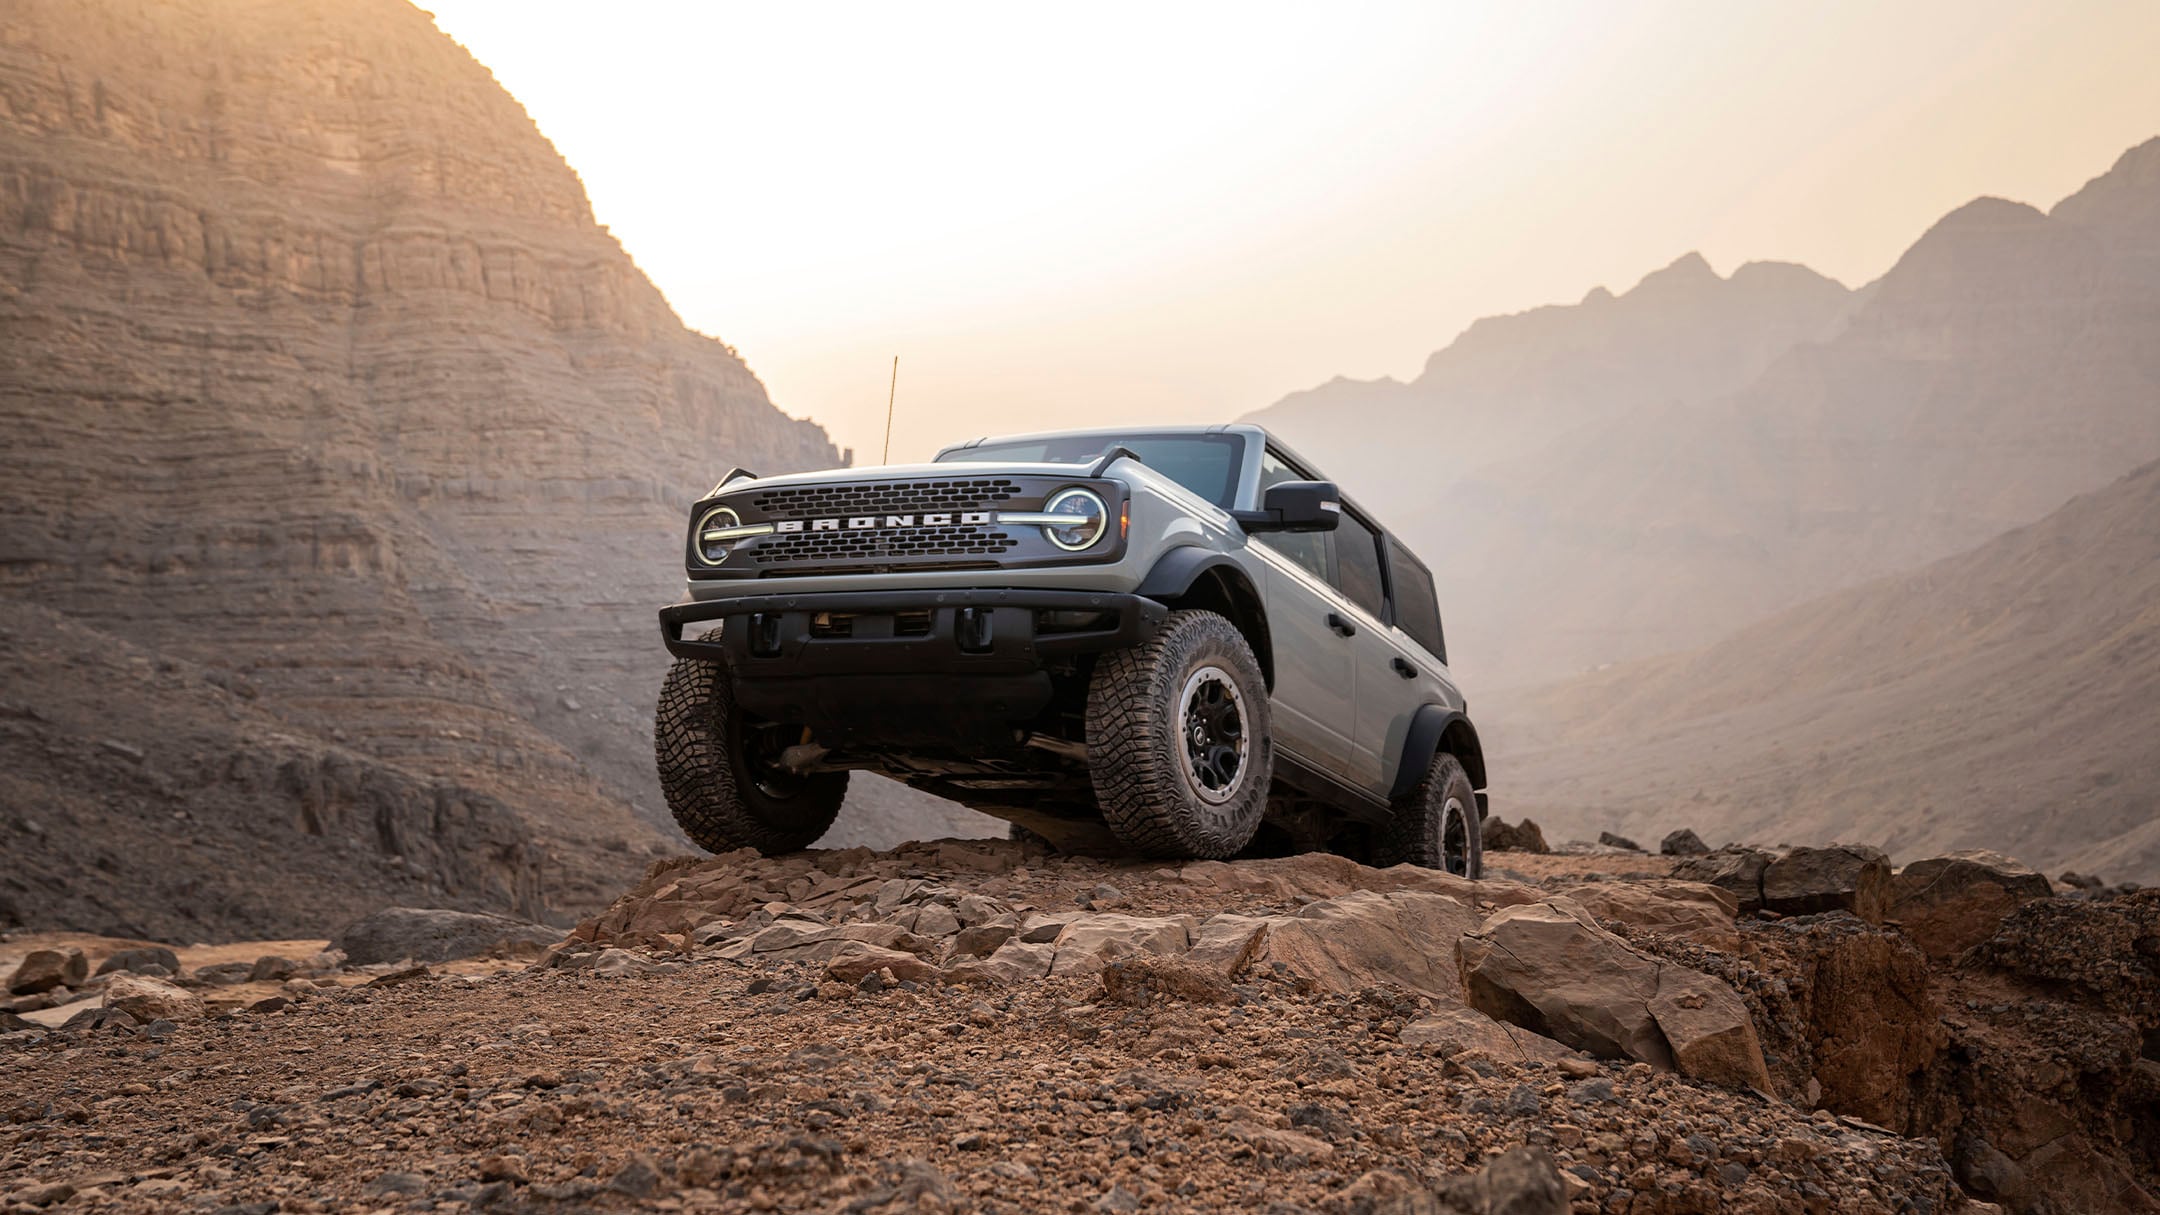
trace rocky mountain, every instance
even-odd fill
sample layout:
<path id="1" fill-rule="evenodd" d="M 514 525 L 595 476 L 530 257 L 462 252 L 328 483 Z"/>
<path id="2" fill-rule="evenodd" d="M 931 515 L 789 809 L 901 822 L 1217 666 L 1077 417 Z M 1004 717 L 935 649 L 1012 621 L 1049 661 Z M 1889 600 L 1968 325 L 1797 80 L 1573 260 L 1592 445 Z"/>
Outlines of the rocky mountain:
<path id="1" fill-rule="evenodd" d="M 1684 823 L 1710 826 L 1710 838 L 1875 839 L 1897 852 L 1981 847 L 2009 851 L 2049 867 L 2160 884 L 2160 826 L 2152 793 L 2160 780 L 2160 554 L 2160 462 L 1964 554 L 1808 602 L 1693 652 L 1627 663 L 1496 705 L 1496 744 L 1507 753 L 1508 805 L 1566 834 L 1616 822 L 1624 832 L 1654 836 Z"/>
<path id="2" fill-rule="evenodd" d="M 650 763 L 650 707 L 664 664 L 650 613 L 679 592 L 681 511 L 729 465 L 781 471 L 842 461 L 818 427 L 781 415 L 735 351 L 686 327 L 593 215 L 577 176 L 485 68 L 403 0 L 29 0 L 0 8 L 0 427 L 0 609 L 28 636 L 58 628 L 28 603 L 95 630 L 122 654 L 253 690 L 239 732 L 280 731 L 415 793 L 384 814 L 427 819 L 432 790 L 465 789 L 508 812 L 501 823 L 539 863 L 539 900 L 574 911 L 628 874 L 666 837 Z M 186 734 L 192 712 L 123 670 L 100 690 L 107 713 L 159 733 Z M 299 797 L 204 788 L 196 812 L 231 815 L 230 831 L 313 822 Z M 57 832 L 84 827 L 58 809 L 10 800 L 5 813 Z M 433 876 L 452 896 L 501 903 L 502 890 L 444 869 Z M 169 845 L 152 832 L 97 847 L 151 853 Z M 359 832 L 375 853 L 401 845 Z"/>
<path id="3" fill-rule="evenodd" d="M 1488 685 L 1553 677 L 1617 659 L 1692 646 L 1815 595 L 1970 548 L 2160 455 L 2160 343 L 2152 340 L 2160 306 L 2160 140 L 2129 150 L 2111 170 L 2050 211 L 1983 198 L 1944 217 L 1881 279 L 1843 304 L 1818 287 L 1804 293 L 1820 312 L 1783 313 L 1740 358 L 1730 335 L 1704 328 L 1701 342 L 1731 357 L 1708 359 L 1683 340 L 1616 369 L 1622 380 L 1603 389 L 1587 374 L 1577 408 L 1549 409 L 1551 355 L 1526 340 L 1518 363 L 1436 355 L 1418 386 L 1333 387 L 1330 407 L 1390 420 L 1387 442 L 1332 448 L 1316 415 L 1290 402 L 1257 416 L 1318 455 L 1428 554 L 1442 583 L 1464 669 Z M 1643 291 L 1609 302 L 1596 297 L 1562 316 L 1585 327 Z M 1667 367 L 1716 367 L 1726 372 L 1642 390 Z M 1481 324 L 1456 343 L 1467 350 L 1509 330 Z M 1536 422 L 1525 431 L 1505 422 L 1519 403 Z M 1498 429 L 1507 441 L 1490 461 L 1485 435 Z M 1684 270 L 1709 297 L 1718 292 L 1704 272 Z M 1426 383 L 1460 363 L 1461 383 Z M 1542 314 L 1509 319 L 1527 334 Z M 1401 450 L 1418 453 L 1410 476 Z"/>

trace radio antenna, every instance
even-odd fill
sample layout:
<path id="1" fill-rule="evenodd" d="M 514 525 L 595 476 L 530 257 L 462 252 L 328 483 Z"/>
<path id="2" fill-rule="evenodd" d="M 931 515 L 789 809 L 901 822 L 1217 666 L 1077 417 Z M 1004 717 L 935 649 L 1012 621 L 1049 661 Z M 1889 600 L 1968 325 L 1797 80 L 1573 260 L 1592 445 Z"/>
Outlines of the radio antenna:
<path id="1" fill-rule="evenodd" d="M 889 463 L 890 443 L 892 432 L 894 405 L 896 392 L 898 356 L 896 354 L 893 359 L 891 382 L 889 386 L 888 413 L 883 452 L 881 464 Z"/>

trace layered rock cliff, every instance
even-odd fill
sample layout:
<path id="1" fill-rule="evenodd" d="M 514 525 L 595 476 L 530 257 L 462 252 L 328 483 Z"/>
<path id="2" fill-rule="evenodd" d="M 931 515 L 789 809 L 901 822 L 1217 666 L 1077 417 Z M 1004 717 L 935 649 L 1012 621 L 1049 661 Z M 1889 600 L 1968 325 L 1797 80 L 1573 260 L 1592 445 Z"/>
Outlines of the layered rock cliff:
<path id="1" fill-rule="evenodd" d="M 500 802 L 556 877 L 545 897 L 574 908 L 611 886 L 665 830 L 650 772 L 649 707 L 664 664 L 650 613 L 678 593 L 682 509 L 730 464 L 777 471 L 842 461 L 817 426 L 781 415 L 733 349 L 689 330 L 593 215 L 578 179 L 511 96 L 421 11 L 397 0 L 33 0 L 0 8 L 0 428 L 0 592 L 123 637 L 140 651 L 245 681 L 284 728 L 432 785 L 472 789 Z M 122 685 L 109 690 L 115 715 L 142 712 Z"/>

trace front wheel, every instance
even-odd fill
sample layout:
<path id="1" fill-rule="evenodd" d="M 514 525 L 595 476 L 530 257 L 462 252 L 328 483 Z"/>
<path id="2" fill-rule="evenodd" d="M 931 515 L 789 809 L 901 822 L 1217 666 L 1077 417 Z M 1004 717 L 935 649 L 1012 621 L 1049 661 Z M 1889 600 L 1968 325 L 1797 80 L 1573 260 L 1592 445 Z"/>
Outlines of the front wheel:
<path id="1" fill-rule="evenodd" d="M 1089 683 L 1085 722 L 1092 781 L 1103 819 L 1121 844 L 1143 854 L 1168 858 L 1228 859 L 1246 846 L 1259 828 L 1273 768 L 1268 693 L 1260 668 L 1245 638 L 1228 619 L 1210 611 L 1174 611 L 1147 644 L 1102 656 Z"/>
<path id="2" fill-rule="evenodd" d="M 655 748 L 659 780 L 675 821 L 694 844 L 714 854 L 749 846 L 768 856 L 806 849 L 831 827 L 844 797 L 849 773 L 793 773 L 779 762 L 787 747 L 805 741 L 803 727 L 755 720 L 735 707 L 730 678 L 721 663 L 678 658 L 666 677 L 656 710 Z"/>
<path id="3" fill-rule="evenodd" d="M 1456 755 L 1437 751 L 1421 781 L 1395 804 L 1392 818 L 1381 834 L 1376 858 L 1381 866 L 1408 863 L 1473 879 L 1482 877 L 1482 830 L 1471 780 Z"/>

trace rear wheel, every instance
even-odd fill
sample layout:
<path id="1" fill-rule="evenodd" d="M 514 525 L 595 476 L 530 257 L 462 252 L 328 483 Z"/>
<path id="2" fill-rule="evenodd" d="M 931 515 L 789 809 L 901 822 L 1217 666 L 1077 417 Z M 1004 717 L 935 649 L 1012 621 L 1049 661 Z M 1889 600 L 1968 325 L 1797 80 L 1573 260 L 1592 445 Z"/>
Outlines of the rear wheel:
<path id="1" fill-rule="evenodd" d="M 1377 842 L 1377 863 L 1384 866 L 1406 863 L 1474 879 L 1482 877 L 1482 835 L 1475 795 L 1469 776 L 1455 755 L 1437 751 L 1422 779 L 1395 805 L 1393 815 Z"/>
<path id="2" fill-rule="evenodd" d="M 786 748 L 806 741 L 803 727 L 755 720 L 735 707 L 729 675 L 720 663 L 678 658 L 665 679 L 656 712 L 655 747 L 658 772 L 667 803 L 679 827 L 697 845 L 714 854 L 748 846 L 770 856 L 804 849 L 825 833 L 835 819 L 847 788 L 847 772 L 797 774 L 780 764 Z"/>
<path id="3" fill-rule="evenodd" d="M 1174 611 L 1147 644 L 1106 655 L 1098 662 L 1088 688 L 1086 731 L 1091 778 L 1105 822 L 1123 845 L 1145 854 L 1173 858 L 1228 858 L 1251 842 L 1264 812 L 1272 768 L 1268 693 L 1259 666 L 1242 634 L 1225 618 L 1209 611 Z"/>

